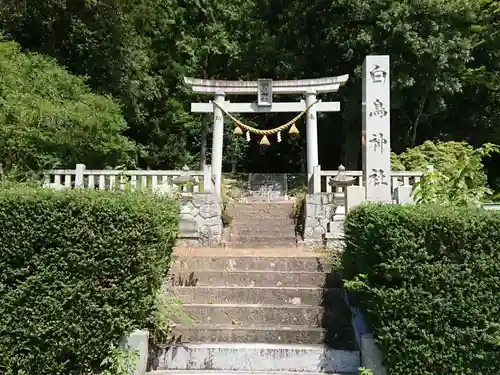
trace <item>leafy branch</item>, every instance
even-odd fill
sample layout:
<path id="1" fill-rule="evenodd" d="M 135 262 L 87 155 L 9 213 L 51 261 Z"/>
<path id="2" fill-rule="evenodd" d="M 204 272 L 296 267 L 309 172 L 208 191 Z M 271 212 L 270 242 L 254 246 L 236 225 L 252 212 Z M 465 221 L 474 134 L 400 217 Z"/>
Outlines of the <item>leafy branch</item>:
<path id="1" fill-rule="evenodd" d="M 484 158 L 488 158 L 495 154 L 500 153 L 500 146 L 490 143 L 486 143 L 480 148 L 476 149 L 469 153 L 460 153 L 452 167 L 440 170 L 431 169 L 425 174 L 419 182 L 414 185 L 412 195 L 416 203 L 421 204 L 429 203 L 447 205 L 481 206 L 487 196 L 493 193 L 491 189 L 483 184 L 477 184 L 483 169 L 482 162 Z"/>

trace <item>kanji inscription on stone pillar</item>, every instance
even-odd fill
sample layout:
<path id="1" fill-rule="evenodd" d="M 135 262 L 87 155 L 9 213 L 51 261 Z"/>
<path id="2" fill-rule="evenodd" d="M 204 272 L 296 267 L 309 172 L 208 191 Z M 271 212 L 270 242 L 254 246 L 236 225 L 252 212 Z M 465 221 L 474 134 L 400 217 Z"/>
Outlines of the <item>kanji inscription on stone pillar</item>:
<path id="1" fill-rule="evenodd" d="M 362 133 L 366 140 L 362 142 L 363 160 L 363 177 L 366 190 L 366 197 L 367 201 L 392 202 L 391 186 L 390 149 L 390 63 L 388 55 L 372 55 L 366 57 L 363 64 L 362 85 L 363 92 L 362 101 Z"/>

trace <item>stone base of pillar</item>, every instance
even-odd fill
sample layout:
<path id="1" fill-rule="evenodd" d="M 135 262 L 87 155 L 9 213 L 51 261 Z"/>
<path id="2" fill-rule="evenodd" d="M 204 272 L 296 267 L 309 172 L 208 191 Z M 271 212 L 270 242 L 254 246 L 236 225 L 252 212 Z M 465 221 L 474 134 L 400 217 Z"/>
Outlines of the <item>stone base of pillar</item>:
<path id="1" fill-rule="evenodd" d="M 315 194 L 309 195 L 306 198 L 305 214 L 303 219 L 304 221 L 304 244 L 309 247 L 322 246 L 324 245 L 324 238 L 327 232 L 333 214 L 334 214 L 336 205 L 333 193 L 319 193 Z"/>
<path id="2" fill-rule="evenodd" d="M 222 246 L 223 232 L 223 225 L 221 216 L 222 206 L 221 201 L 215 193 L 196 193 L 181 202 L 181 217 L 179 238 L 177 244 L 178 246 L 197 247 L 215 247 Z"/>

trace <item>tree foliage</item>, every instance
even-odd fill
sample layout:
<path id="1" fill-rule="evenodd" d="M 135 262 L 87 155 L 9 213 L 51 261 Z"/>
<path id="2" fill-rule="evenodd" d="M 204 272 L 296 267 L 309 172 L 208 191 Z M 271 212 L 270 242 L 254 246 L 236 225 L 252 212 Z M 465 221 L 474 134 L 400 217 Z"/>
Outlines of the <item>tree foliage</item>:
<path id="1" fill-rule="evenodd" d="M 349 169 L 359 168 L 361 100 L 360 66 L 366 54 L 389 54 L 391 58 L 392 89 L 391 144 L 394 152 L 399 153 L 428 139 L 447 141 L 466 141 L 476 148 L 487 142 L 500 143 L 500 135 L 497 124 L 500 118 L 498 2 L 493 0 L 425 0 L 421 1 L 365 0 L 322 0 L 311 2 L 272 0 L 223 0 L 215 2 L 204 0 L 43 0 L 4 0 L 0 12 L 0 28 L 24 47 L 51 55 L 75 73 L 88 76 L 91 88 L 115 96 L 121 103 L 129 129 L 126 134 L 139 144 L 141 166 L 175 168 L 185 164 L 198 165 L 201 145 L 207 132 L 210 151 L 210 116 L 202 117 L 189 113 L 189 102 L 210 99 L 190 94 L 183 85 L 182 76 L 229 79 L 255 79 L 259 77 L 278 79 L 295 79 L 350 74 L 350 81 L 337 94 L 343 106 L 341 114 L 319 114 L 320 162 L 324 169 L 336 169 L 341 162 Z M 253 143 L 237 152 L 242 169 L 257 171 L 272 165 L 275 171 L 299 171 L 303 156 L 300 151 L 304 144 L 302 138 L 299 143 L 285 141 L 264 151 Z M 254 121 L 262 129 L 290 120 L 289 114 L 244 116 L 245 121 Z M 225 142 L 226 169 L 234 157 L 234 141 Z M 236 96 L 233 101 L 256 99 Z M 306 131 L 302 122 L 299 127 L 303 135 Z M 277 100 L 297 100 L 296 96 Z M 324 99 L 334 98 L 325 94 Z"/>
<path id="2" fill-rule="evenodd" d="M 473 176 L 477 186 L 482 186 L 486 181 L 484 170 L 481 157 L 485 156 L 483 148 L 475 149 L 466 142 L 438 142 L 426 141 L 421 145 L 408 149 L 399 155 L 398 159 L 407 171 L 426 171 L 430 165 L 435 170 L 447 175 L 451 176 L 459 169 L 458 165 L 464 160 L 474 159 L 472 168 Z"/>
<path id="3" fill-rule="evenodd" d="M 8 171 L 14 168 L 38 170 L 59 166 L 74 168 L 75 163 L 83 163 L 98 168 L 107 165 L 133 162 L 135 157 L 134 144 L 121 134 L 127 127 L 118 104 L 107 96 L 95 95 L 86 87 L 83 79 L 74 76 L 56 64 L 55 60 L 32 53 L 22 53 L 17 43 L 0 40 L 0 157 L 4 170 Z"/>
<path id="4" fill-rule="evenodd" d="M 240 6 L 243 1 L 224 1 L 214 2 L 194 0 L 183 1 L 177 0 L 103 0 L 70 2 L 65 0 L 49 0 L 42 2 L 5 0 L 5 5 L 0 12 L 0 26 L 25 47 L 54 56 L 75 73 L 89 77 L 88 82 L 94 89 L 111 94 L 121 101 L 129 128 L 127 135 L 138 142 L 142 163 L 151 167 L 179 167 L 194 160 L 198 153 L 201 129 L 198 117 L 190 114 L 187 103 L 189 96 L 182 84 L 183 75 L 191 76 L 213 77 L 228 69 L 227 61 L 237 57 L 241 47 L 234 38 L 241 24 L 238 14 L 245 10 Z"/>
<path id="5" fill-rule="evenodd" d="M 500 149 L 497 145 L 488 143 L 479 148 L 475 149 L 465 142 L 436 142 L 426 141 L 421 145 L 407 150 L 399 155 L 392 154 L 391 163 L 399 170 L 420 171 L 425 173 L 421 181 L 414 185 L 413 195 L 417 203 L 428 203 L 452 205 L 481 205 L 487 197 L 491 195 L 492 191 L 487 185 L 487 178 L 484 167 L 483 161 L 498 153 Z"/>

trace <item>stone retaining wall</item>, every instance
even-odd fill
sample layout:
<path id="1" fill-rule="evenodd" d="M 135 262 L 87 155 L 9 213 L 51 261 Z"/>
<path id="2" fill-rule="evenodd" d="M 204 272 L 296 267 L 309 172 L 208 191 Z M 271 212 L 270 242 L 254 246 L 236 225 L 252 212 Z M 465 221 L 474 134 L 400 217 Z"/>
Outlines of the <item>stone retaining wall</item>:
<path id="1" fill-rule="evenodd" d="M 210 193 L 195 193 L 181 197 L 181 205 L 179 245 L 200 247 L 217 246 L 221 245 L 223 224 L 222 223 L 221 214 L 222 203 L 217 195 Z"/>

